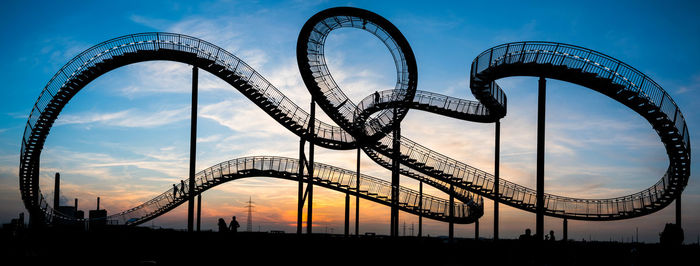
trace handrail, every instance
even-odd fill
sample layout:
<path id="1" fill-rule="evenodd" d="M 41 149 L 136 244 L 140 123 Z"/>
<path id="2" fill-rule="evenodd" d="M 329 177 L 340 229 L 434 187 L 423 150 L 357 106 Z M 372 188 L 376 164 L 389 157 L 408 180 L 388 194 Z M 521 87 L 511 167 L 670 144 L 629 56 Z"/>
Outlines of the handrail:
<path id="1" fill-rule="evenodd" d="M 194 193 L 199 194 L 210 188 L 226 182 L 250 176 L 266 176 L 298 180 L 298 159 L 275 156 L 250 156 L 225 161 L 198 172 L 195 176 L 196 189 Z M 453 208 L 460 211 L 455 213 L 454 218 L 449 218 L 448 209 L 441 207 L 448 206 L 449 201 L 438 197 L 427 194 L 422 194 L 423 209 L 418 209 L 419 192 L 404 187 L 400 187 L 399 201 L 407 211 L 420 212 L 428 218 L 439 220 L 447 220 L 452 219 L 459 223 L 468 223 L 472 222 L 483 214 L 483 209 L 481 205 L 458 203 L 453 204 Z M 176 184 L 178 194 L 174 194 L 174 189 L 169 189 L 150 200 L 140 205 L 119 213 L 107 217 L 108 220 L 115 220 L 128 225 L 138 224 L 154 218 L 166 212 L 187 200 L 189 193 L 189 180 L 183 180 L 184 186 Z M 356 180 L 357 174 L 353 171 L 321 163 L 314 163 L 314 172 L 315 184 L 358 195 L 356 188 Z M 361 179 L 359 196 L 386 205 L 391 203 L 391 183 L 374 177 L 362 174 Z M 308 183 L 308 175 L 303 179 Z M 465 194 L 474 197 L 471 193 Z"/>

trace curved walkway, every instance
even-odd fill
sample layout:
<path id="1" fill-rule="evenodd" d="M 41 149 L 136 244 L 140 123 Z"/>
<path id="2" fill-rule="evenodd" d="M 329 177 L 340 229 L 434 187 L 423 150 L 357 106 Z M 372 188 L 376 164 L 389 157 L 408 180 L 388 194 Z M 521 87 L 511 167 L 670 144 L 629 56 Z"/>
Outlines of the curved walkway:
<path id="1" fill-rule="evenodd" d="M 291 132 L 322 147 L 333 149 L 352 149 L 360 147 L 374 160 L 384 167 L 391 168 L 393 158 L 400 157 L 401 173 L 413 178 L 420 178 L 446 192 L 445 184 L 456 186 L 455 193 L 469 198 L 471 192 L 523 210 L 535 212 L 535 190 L 501 179 L 500 191 L 494 191 L 493 175 L 431 150 L 403 136 L 400 140 L 400 154 L 394 154 L 390 148 L 393 141 L 391 134 L 409 109 L 419 109 L 467 121 L 493 122 L 506 115 L 506 95 L 495 82 L 498 78 L 513 76 L 539 76 L 572 82 L 600 92 L 626 105 L 647 119 L 657 132 L 666 146 L 670 164 L 666 173 L 656 184 L 635 194 L 605 199 L 579 199 L 545 193 L 545 215 L 583 220 L 617 220 L 641 216 L 660 210 L 672 202 L 686 186 L 690 173 L 690 141 L 687 127 L 682 114 L 667 92 L 644 74 L 618 60 L 595 51 L 567 44 L 540 42 L 523 42 L 500 45 L 485 51 L 474 60 L 470 74 L 471 90 L 479 102 L 460 99 L 418 90 L 415 59 L 408 43 L 395 26 L 380 16 L 368 11 L 354 8 L 332 8 L 318 13 L 303 26 L 297 45 L 297 57 L 304 82 L 319 105 L 339 127 L 318 120 L 310 121 L 309 114 L 293 102 L 252 68 L 232 54 L 206 41 L 185 35 L 159 32 L 127 35 L 98 44 L 76 56 L 57 72 L 41 93 L 30 114 L 22 141 L 19 177 L 22 199 L 30 213 L 43 213 L 49 218 L 55 216 L 38 189 L 40 156 L 45 140 L 59 113 L 74 95 L 95 78 L 114 69 L 133 63 L 154 60 L 168 60 L 194 65 L 215 75 L 233 86 Z M 325 63 L 323 48 L 325 38 L 333 29 L 351 27 L 367 31 L 377 36 L 390 50 L 397 66 L 397 84 L 395 89 L 370 96 L 357 104 L 348 99 L 333 80 Z"/>

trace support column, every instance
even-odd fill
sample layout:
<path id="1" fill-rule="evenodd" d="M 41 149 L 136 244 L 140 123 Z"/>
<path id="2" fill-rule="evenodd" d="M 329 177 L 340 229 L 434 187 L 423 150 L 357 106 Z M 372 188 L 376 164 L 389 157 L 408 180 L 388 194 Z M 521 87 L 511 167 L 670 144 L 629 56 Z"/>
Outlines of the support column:
<path id="1" fill-rule="evenodd" d="M 563 241 L 566 242 L 568 238 L 568 220 L 569 219 L 565 218 L 563 220 Z"/>
<path id="2" fill-rule="evenodd" d="M 299 153 L 299 162 L 298 185 L 298 204 L 297 227 L 297 235 L 301 235 L 302 231 L 304 198 L 303 192 L 304 188 L 304 159 L 305 161 L 304 154 L 304 146 L 305 142 L 302 136 L 300 140 Z"/>
<path id="3" fill-rule="evenodd" d="M 53 206 L 54 210 L 58 210 L 60 205 L 60 175 L 57 171 L 57 173 L 55 173 L 55 182 L 54 197 L 54 201 Z"/>
<path id="4" fill-rule="evenodd" d="M 423 203 L 422 198 L 423 200 L 423 184 L 422 180 L 419 184 L 419 208 L 421 211 L 418 216 L 419 220 L 418 221 L 418 237 L 422 237 L 422 217 Z"/>
<path id="5" fill-rule="evenodd" d="M 537 135 L 537 167 L 536 174 L 537 172 L 536 191 L 536 231 L 535 238 L 538 240 L 543 240 L 544 232 L 544 178 L 545 140 L 545 115 L 546 93 L 546 79 L 540 76 L 538 84 L 538 112 Z"/>
<path id="6" fill-rule="evenodd" d="M 200 232 L 201 228 L 201 200 L 202 196 L 201 193 L 199 193 L 197 199 L 197 211 L 196 224 L 196 228 L 197 232 Z"/>
<path id="7" fill-rule="evenodd" d="M 399 220 L 398 202 L 399 194 L 400 178 L 399 174 L 400 166 L 400 125 L 396 119 L 397 114 L 397 110 L 394 108 L 393 113 L 394 124 L 396 128 L 393 132 L 392 159 L 392 183 L 391 216 L 391 237 L 397 237 L 399 232 L 398 230 Z"/>
<path id="8" fill-rule="evenodd" d="M 188 232 L 193 232 L 194 226 L 194 202 L 195 180 L 196 152 L 197 121 L 198 85 L 198 68 L 193 65 L 192 72 L 192 88 L 191 121 L 190 155 L 189 175 L 188 202 Z"/>
<path id="9" fill-rule="evenodd" d="M 309 149 L 308 172 L 308 182 L 307 189 L 308 193 L 307 210 L 307 234 L 312 234 L 313 222 L 313 191 L 314 161 L 314 143 L 313 139 L 315 138 L 315 102 L 312 98 L 310 106 L 309 129 Z"/>
<path id="10" fill-rule="evenodd" d="M 357 193 L 356 197 L 355 224 L 355 235 L 359 237 L 359 226 L 360 196 L 360 156 L 361 148 L 358 147 L 357 152 L 357 156 L 356 163 L 357 161 L 356 182 L 356 189 Z"/>
<path id="11" fill-rule="evenodd" d="M 345 232 L 344 230 L 345 237 L 348 237 L 349 235 L 349 212 L 350 206 L 349 208 L 350 202 L 350 197 L 349 193 L 346 193 L 345 202 L 345 227 L 344 225 Z"/>
<path id="12" fill-rule="evenodd" d="M 682 228 L 681 217 L 682 219 L 681 212 L 681 197 L 682 193 L 679 193 L 678 196 L 675 201 L 676 201 L 676 225 L 680 228 Z"/>
<path id="13" fill-rule="evenodd" d="M 449 242 L 453 242 L 454 236 L 454 221 L 453 223 L 454 217 L 454 189 L 452 184 L 450 184 L 449 192 L 449 219 L 450 217 L 449 226 Z"/>
<path id="14" fill-rule="evenodd" d="M 494 189 L 497 199 L 500 198 L 500 136 L 500 120 L 497 120 L 495 127 L 495 147 L 494 170 L 494 174 L 495 178 L 494 183 Z M 494 236 L 493 239 L 498 241 L 499 237 L 499 204 L 498 200 L 494 200 L 494 223 L 493 232 Z"/>
<path id="15" fill-rule="evenodd" d="M 43 216 L 43 212 L 39 206 L 40 198 L 38 173 L 32 180 L 32 184 L 30 189 L 32 192 L 31 196 L 33 200 L 36 204 L 35 207 L 31 207 L 28 209 L 29 219 L 29 227 L 33 229 L 41 228 L 45 226 L 44 222 L 45 220 Z M 36 160 L 33 164 L 33 168 L 38 172 L 40 167 L 40 161 Z"/>

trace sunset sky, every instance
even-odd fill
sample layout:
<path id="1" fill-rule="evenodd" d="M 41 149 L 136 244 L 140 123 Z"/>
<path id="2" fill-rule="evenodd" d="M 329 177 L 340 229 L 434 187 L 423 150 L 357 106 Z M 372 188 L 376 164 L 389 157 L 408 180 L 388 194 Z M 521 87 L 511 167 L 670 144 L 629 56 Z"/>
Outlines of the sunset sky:
<path id="1" fill-rule="evenodd" d="M 0 222 L 5 223 L 25 210 L 19 194 L 18 173 L 20 143 L 27 118 L 42 88 L 65 63 L 85 49 L 112 38 L 133 33 L 160 31 L 186 34 L 209 41 L 240 57 L 300 106 L 308 109 L 310 98 L 298 72 L 295 50 L 298 33 L 305 21 L 319 11 L 336 6 L 351 6 L 371 10 L 395 24 L 411 45 L 418 63 L 418 89 L 473 100 L 467 75 L 473 58 L 486 49 L 507 42 L 537 40 L 574 44 L 605 53 L 642 71 L 663 87 L 683 110 L 693 142 L 700 131 L 700 67 L 700 4 L 692 1 L 547 2 L 501 1 L 496 3 L 459 1 L 365 1 L 168 1 L 123 1 L 112 3 L 97 1 L 7 1 L 0 9 L 0 29 L 6 41 L 0 42 L 0 75 L 4 83 L 0 120 Z M 78 197 L 80 210 L 94 209 L 98 195 L 109 214 L 129 209 L 162 193 L 187 176 L 189 164 L 191 65 L 159 61 L 126 66 L 101 76 L 78 93 L 63 110 L 46 141 L 41 160 L 41 191 L 52 199 L 55 171 L 62 174 L 61 200 L 68 206 Z M 565 196 L 587 198 L 609 198 L 637 193 L 658 181 L 669 165 L 663 144 L 646 120 L 621 104 L 587 88 L 548 79 L 545 192 Z M 197 153 L 197 171 L 237 157 L 261 155 L 297 157 L 299 140 L 231 86 L 208 73 L 200 72 Z M 235 215 L 245 229 L 247 199 L 254 200 L 253 229 L 296 231 L 297 182 L 261 177 L 229 182 L 203 193 L 202 227 L 215 230 L 217 218 Z M 356 29 L 333 30 L 326 42 L 326 58 L 334 78 L 355 103 L 374 91 L 394 88 L 396 77 L 391 55 L 377 37 Z M 497 81 L 508 95 L 508 115 L 502 120 L 501 151 L 501 178 L 535 188 L 537 78 L 517 77 Z M 402 133 L 420 144 L 485 171 L 493 173 L 494 125 L 462 121 L 413 110 L 402 123 Z M 613 222 L 568 221 L 570 239 L 629 240 L 638 228 L 641 241 L 656 242 L 665 223 L 675 222 L 675 203 L 667 208 L 645 217 Z M 344 194 L 318 187 L 315 191 L 314 214 L 315 232 L 343 233 Z M 695 242 L 700 232 L 700 186 L 693 176 L 683 195 L 683 221 L 686 243 Z M 527 228 L 535 229 L 535 214 L 501 205 L 500 238 L 515 238 Z M 389 207 L 360 200 L 360 232 L 389 233 Z M 355 151 L 339 151 L 316 148 L 316 161 L 355 170 Z M 187 228 L 186 204 L 144 225 L 181 229 Z M 480 221 L 480 236 L 490 238 L 493 232 L 493 202 L 485 199 L 485 214 Z M 391 175 L 363 154 L 361 165 L 363 173 L 390 181 Z M 432 236 L 447 235 L 447 224 L 424 219 L 424 233 Z M 545 218 L 545 228 L 561 238 L 562 219 Z M 474 225 L 456 225 L 456 237 L 474 237 Z M 417 215 L 400 214 L 408 235 L 412 224 L 417 228 Z M 403 177 L 400 184 L 417 190 L 418 182 Z M 446 198 L 445 194 L 426 186 L 426 193 Z M 318 107 L 317 114 L 326 122 L 332 122 Z M 351 208 L 354 225 L 354 197 Z"/>

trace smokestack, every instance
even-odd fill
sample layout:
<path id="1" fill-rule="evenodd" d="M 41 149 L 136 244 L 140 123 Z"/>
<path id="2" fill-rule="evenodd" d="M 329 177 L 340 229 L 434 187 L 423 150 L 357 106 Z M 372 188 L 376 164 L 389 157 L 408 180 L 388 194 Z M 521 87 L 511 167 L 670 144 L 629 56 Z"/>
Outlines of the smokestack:
<path id="1" fill-rule="evenodd" d="M 55 181 L 54 200 L 54 204 L 53 206 L 56 211 L 57 209 L 58 211 L 60 202 L 59 203 L 60 191 L 60 174 L 57 172 L 55 175 Z"/>
<path id="2" fill-rule="evenodd" d="M 97 197 L 97 205 L 96 209 L 99 210 L 100 208 L 100 197 Z"/>
<path id="3" fill-rule="evenodd" d="M 78 208 L 78 200 L 76 197 L 74 203 L 75 201 L 75 210 L 77 214 Z"/>

